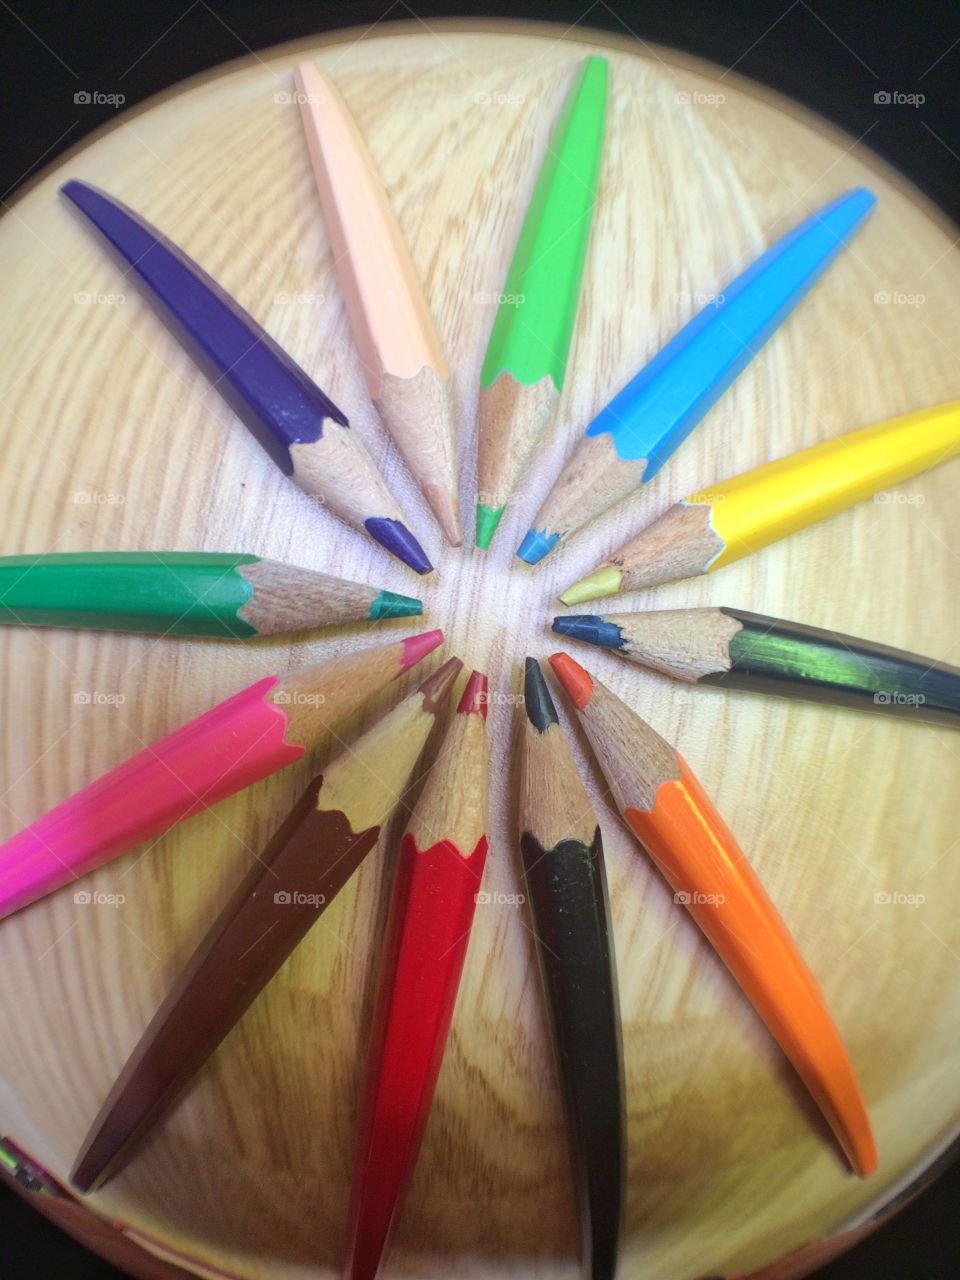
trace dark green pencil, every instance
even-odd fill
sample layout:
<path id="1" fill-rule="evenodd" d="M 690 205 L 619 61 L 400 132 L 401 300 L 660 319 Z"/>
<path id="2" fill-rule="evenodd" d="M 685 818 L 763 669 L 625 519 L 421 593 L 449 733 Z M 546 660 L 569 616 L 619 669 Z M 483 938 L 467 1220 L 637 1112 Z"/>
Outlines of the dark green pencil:
<path id="1" fill-rule="evenodd" d="M 935 660 L 848 635 L 728 607 L 719 607 L 595 615 L 567 615 L 554 618 L 553 632 L 616 651 L 628 660 L 690 683 L 721 686 L 798 698 L 960 728 L 960 669 Z"/>

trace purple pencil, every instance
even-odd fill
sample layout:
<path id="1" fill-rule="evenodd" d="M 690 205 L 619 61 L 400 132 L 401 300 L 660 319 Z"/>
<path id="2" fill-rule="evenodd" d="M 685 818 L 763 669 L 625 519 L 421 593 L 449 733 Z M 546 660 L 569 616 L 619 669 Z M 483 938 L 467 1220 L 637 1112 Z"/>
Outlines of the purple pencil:
<path id="1" fill-rule="evenodd" d="M 419 573 L 430 573 L 432 566 L 416 538 L 406 526 L 369 453 L 349 427 L 348 419 L 264 329 L 184 252 L 128 207 L 92 186 L 72 179 L 60 189 L 102 234 L 115 257 L 158 315 L 279 467 L 302 489 L 316 496 L 340 518 L 370 534 L 381 545 Z"/>

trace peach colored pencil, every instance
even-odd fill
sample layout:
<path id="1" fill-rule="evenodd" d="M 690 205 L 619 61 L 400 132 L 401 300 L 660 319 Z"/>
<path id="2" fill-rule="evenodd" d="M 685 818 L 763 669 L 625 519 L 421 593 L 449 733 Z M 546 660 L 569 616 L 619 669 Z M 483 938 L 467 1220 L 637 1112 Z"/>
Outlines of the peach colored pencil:
<path id="1" fill-rule="evenodd" d="M 372 399 L 450 544 L 461 543 L 452 386 L 449 367 L 408 249 L 364 139 L 333 83 L 308 61 L 296 69 L 295 78 L 303 125 L 320 199 L 357 346 Z"/>

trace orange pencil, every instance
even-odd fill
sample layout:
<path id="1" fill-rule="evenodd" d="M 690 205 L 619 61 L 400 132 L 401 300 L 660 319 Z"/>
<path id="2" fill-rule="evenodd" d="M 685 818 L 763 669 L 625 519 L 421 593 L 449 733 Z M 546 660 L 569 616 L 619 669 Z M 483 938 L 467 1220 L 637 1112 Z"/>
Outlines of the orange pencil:
<path id="1" fill-rule="evenodd" d="M 786 1054 L 826 1118 L 857 1174 L 867 1176 L 878 1167 L 875 1145 L 859 1082 L 818 986 L 781 917 L 737 843 L 682 757 L 634 712 L 565 653 L 557 653 L 549 661 L 580 716 L 620 812 L 754 1006 Z"/>

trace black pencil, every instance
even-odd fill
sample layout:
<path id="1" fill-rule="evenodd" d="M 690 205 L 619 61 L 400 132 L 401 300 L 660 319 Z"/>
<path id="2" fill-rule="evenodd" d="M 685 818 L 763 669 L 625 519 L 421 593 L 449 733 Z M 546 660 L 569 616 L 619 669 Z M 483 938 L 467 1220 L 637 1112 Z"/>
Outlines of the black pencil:
<path id="1" fill-rule="evenodd" d="M 593 1280 L 612 1280 L 616 1270 L 621 1225 L 624 1177 L 624 1091 L 621 1035 L 612 934 L 600 828 L 574 763 L 538 662 L 525 659 L 520 852 L 565 1108 L 577 1202 L 584 1275 Z"/>
<path id="2" fill-rule="evenodd" d="M 603 615 L 569 615 L 555 617 L 552 628 L 556 633 L 614 650 L 626 659 L 690 683 L 723 686 L 826 703 L 960 728 L 960 669 L 922 656 L 845 634 L 728 607 L 711 607 Z"/>

